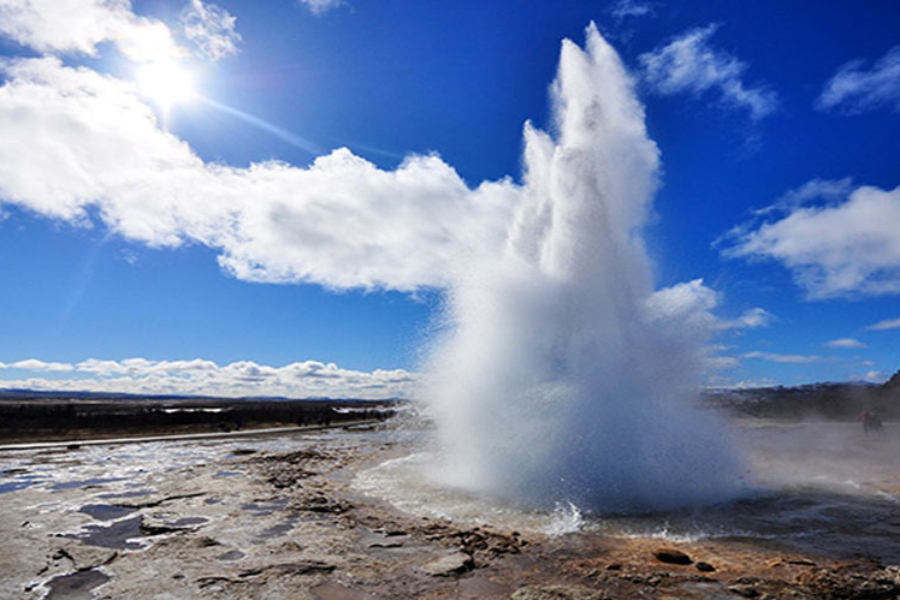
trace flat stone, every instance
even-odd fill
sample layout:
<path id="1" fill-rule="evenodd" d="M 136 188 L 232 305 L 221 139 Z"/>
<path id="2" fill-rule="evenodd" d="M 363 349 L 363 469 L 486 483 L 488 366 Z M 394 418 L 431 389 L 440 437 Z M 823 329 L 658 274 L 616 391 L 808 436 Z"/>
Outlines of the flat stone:
<path id="1" fill-rule="evenodd" d="M 602 591 L 579 586 L 550 585 L 546 586 L 534 585 L 522 587 L 516 590 L 511 597 L 511 600 L 608 600 L 609 597 Z"/>
<path id="2" fill-rule="evenodd" d="M 438 577 L 445 577 L 466 572 L 474 567 L 474 562 L 471 556 L 464 553 L 459 552 L 442 557 L 421 567 L 421 571 L 431 576 Z"/>

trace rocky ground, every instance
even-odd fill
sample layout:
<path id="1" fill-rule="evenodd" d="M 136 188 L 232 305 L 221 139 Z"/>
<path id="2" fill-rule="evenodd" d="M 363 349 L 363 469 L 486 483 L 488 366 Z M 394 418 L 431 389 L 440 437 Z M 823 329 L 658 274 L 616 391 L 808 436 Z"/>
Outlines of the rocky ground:
<path id="1" fill-rule="evenodd" d="M 863 561 L 838 561 L 788 552 L 777 545 L 737 540 L 673 544 L 657 540 L 612 538 L 585 533 L 559 536 L 504 530 L 411 516 L 361 494 L 350 485 L 355 471 L 406 450 L 390 441 L 376 446 L 351 431 L 278 442 L 217 442 L 195 448 L 118 451 L 79 456 L 80 450 L 58 450 L 44 456 L 0 455 L 0 499 L 5 504 L 0 516 L 0 599 L 155 598 L 350 600 L 373 598 L 488 598 L 528 600 L 667 598 L 727 599 L 732 598 L 866 599 L 900 598 L 900 568 Z M 61 480 L 49 474 L 69 471 L 69 477 Z"/>

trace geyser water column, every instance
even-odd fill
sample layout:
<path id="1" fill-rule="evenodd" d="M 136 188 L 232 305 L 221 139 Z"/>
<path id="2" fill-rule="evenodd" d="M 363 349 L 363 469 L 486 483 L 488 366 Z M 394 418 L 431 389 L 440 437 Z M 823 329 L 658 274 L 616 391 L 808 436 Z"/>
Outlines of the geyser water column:
<path id="1" fill-rule="evenodd" d="M 437 423 L 444 463 L 437 473 L 444 483 L 542 507 L 568 501 L 585 510 L 618 511 L 660 509 L 725 499 L 738 492 L 742 468 L 718 419 L 693 409 L 698 387 L 698 361 L 703 337 L 657 309 L 661 303 L 654 299 L 650 265 L 641 235 L 657 184 L 660 151 L 646 133 L 643 108 L 634 93 L 633 83 L 615 51 L 590 24 L 585 50 L 567 40 L 563 42 L 558 73 L 552 88 L 555 121 L 552 135 L 525 124 L 523 203 L 510 230 L 504 254 L 466 265 L 447 296 L 451 330 L 432 352 L 425 400 Z"/>

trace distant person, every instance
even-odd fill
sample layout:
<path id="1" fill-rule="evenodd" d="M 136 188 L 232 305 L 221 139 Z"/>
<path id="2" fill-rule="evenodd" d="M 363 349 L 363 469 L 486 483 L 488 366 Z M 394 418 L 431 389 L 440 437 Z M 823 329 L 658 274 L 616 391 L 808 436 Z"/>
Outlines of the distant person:
<path id="1" fill-rule="evenodd" d="M 879 432 L 882 430 L 883 424 L 881 418 L 879 414 L 875 412 L 870 412 L 870 428 L 872 431 Z"/>
<path id="2" fill-rule="evenodd" d="M 881 432 L 883 425 L 882 420 L 878 414 L 872 411 L 866 411 L 861 414 L 861 419 L 863 424 L 864 432 L 868 433 L 873 432 Z"/>

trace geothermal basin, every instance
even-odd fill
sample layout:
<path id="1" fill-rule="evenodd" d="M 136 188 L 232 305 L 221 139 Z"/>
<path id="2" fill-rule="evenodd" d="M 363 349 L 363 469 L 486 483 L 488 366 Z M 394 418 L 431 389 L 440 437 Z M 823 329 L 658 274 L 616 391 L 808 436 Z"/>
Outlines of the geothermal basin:
<path id="1" fill-rule="evenodd" d="M 553 587 L 561 598 L 616 597 L 738 598 L 743 597 L 865 597 L 875 586 L 883 598 L 900 592 L 893 565 L 900 561 L 895 541 L 900 533 L 900 485 L 894 459 L 900 449 L 900 426 L 889 422 L 881 435 L 867 435 L 857 423 L 741 421 L 734 431 L 746 453 L 754 490 L 745 498 L 715 505 L 635 515 L 592 513 L 567 503 L 540 510 L 443 486 L 429 454 L 431 431 L 400 420 L 375 426 L 235 439 L 195 440 L 0 452 L 1 530 L 8 533 L 0 551 L 0 598 L 526 598 Z M 690 563 L 678 564 L 659 559 L 661 549 L 683 551 Z"/>

